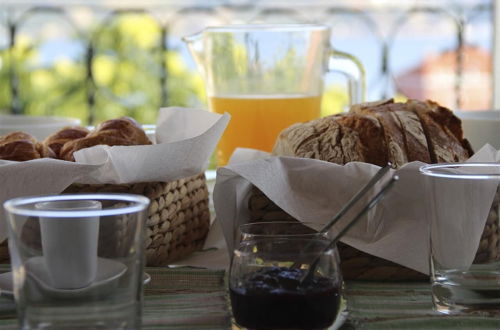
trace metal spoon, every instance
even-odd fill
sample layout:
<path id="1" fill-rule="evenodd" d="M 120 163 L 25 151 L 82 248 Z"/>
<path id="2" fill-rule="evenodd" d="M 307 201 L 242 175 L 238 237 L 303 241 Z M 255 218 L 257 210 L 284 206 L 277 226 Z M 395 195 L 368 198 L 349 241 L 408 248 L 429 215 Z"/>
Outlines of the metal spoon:
<path id="1" fill-rule="evenodd" d="M 380 168 L 367 184 L 366 184 L 356 193 L 328 223 L 318 232 L 320 233 L 325 233 L 343 217 L 351 208 L 354 204 L 358 201 L 389 171 L 392 165 L 389 161 L 384 167 Z M 298 268 L 301 266 L 302 254 L 301 252 L 296 262 L 290 268 Z M 301 251 L 307 251 L 310 245 L 308 243 Z"/>
<path id="2" fill-rule="evenodd" d="M 387 173 L 392 166 L 392 165 L 389 161 L 384 167 L 380 168 L 377 172 L 364 187 L 361 188 L 349 201 L 334 217 L 334 218 L 327 223 L 320 231 L 322 233 L 326 232 L 346 214 L 353 205 L 365 195 L 368 191 L 370 189 Z"/>
<path id="3" fill-rule="evenodd" d="M 340 238 L 348 232 L 356 222 L 360 219 L 382 199 L 387 191 L 389 191 L 393 186 L 395 182 L 399 180 L 399 176 L 394 175 L 381 189 L 368 203 L 352 220 L 350 220 L 343 230 L 338 233 L 321 252 L 315 258 L 301 278 L 299 282 L 299 285 L 306 283 L 312 279 L 315 270 L 319 262 L 320 258 L 324 251 L 328 250 L 338 242 Z"/>

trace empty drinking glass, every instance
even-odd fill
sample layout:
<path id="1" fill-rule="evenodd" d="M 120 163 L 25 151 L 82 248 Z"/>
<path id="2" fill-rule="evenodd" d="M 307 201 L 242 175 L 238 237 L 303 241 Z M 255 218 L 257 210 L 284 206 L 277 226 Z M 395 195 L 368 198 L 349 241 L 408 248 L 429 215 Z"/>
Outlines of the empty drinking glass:
<path id="1" fill-rule="evenodd" d="M 456 313 L 500 310 L 500 249 L 498 229 L 499 223 L 499 205 L 500 163 L 465 163 L 461 164 L 442 164 L 428 165 L 421 168 L 427 182 L 427 207 L 430 224 L 430 265 L 433 303 L 437 311 L 448 314 Z"/>
<path id="2" fill-rule="evenodd" d="M 67 195 L 24 197 L 8 200 L 4 205 L 8 215 L 9 247 L 12 263 L 13 291 L 17 306 L 19 322 L 22 329 L 135 329 L 141 326 L 143 269 L 144 263 L 144 225 L 149 199 L 143 196 L 122 194 L 83 194 L 79 195 Z"/>

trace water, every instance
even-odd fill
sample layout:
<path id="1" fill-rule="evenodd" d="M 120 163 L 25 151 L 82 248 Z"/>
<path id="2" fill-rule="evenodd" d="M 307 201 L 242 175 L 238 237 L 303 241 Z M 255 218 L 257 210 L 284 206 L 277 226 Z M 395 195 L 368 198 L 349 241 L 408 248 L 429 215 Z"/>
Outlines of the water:
<path id="1" fill-rule="evenodd" d="M 496 311 L 500 311 L 500 270 L 497 266 L 473 266 L 469 271 L 457 270 L 436 271 L 435 275 L 435 279 L 432 284 L 432 292 L 433 300 L 436 310 L 443 313 L 450 314 L 465 312 L 474 312 L 485 311 L 489 312 Z"/>

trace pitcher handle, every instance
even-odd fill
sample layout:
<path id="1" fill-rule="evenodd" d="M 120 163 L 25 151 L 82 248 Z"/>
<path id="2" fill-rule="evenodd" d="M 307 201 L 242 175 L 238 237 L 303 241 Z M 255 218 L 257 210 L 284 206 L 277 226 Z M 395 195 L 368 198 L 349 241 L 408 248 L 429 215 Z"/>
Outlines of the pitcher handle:
<path id="1" fill-rule="evenodd" d="M 330 59 L 328 69 L 330 72 L 337 71 L 345 75 L 348 81 L 348 89 L 349 95 L 350 105 L 356 104 L 364 102 L 365 98 L 366 89 L 365 82 L 365 71 L 361 61 L 354 56 L 350 54 L 340 51 L 333 49 L 330 52 Z M 353 63 L 357 70 L 355 74 L 342 66 L 334 66 L 332 63 L 339 60 L 345 60 L 349 61 Z"/>

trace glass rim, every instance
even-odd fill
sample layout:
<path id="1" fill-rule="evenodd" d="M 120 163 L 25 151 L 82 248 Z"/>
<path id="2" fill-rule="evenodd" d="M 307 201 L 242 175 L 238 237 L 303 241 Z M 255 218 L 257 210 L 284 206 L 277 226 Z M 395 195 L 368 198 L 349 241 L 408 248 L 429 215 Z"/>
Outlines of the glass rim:
<path id="1" fill-rule="evenodd" d="M 94 194 L 73 194 L 51 195 L 31 196 L 19 197 L 8 200 L 3 204 L 5 210 L 9 213 L 24 216 L 40 217 L 71 218 L 110 216 L 127 214 L 132 213 L 136 213 L 145 210 L 149 205 L 150 199 L 144 196 L 135 194 L 109 193 L 98 193 Z M 30 208 L 27 207 L 38 203 L 60 201 L 76 201 L 79 200 L 90 200 L 105 201 L 130 202 L 133 204 L 129 205 L 107 209 L 98 209 L 78 210 L 77 212 L 65 210 L 46 210 Z"/>
<path id="2" fill-rule="evenodd" d="M 430 164 L 422 166 L 418 170 L 424 175 L 432 177 L 445 178 L 468 179 L 500 179 L 500 163 L 492 162 L 472 162 L 468 163 L 450 163 Z M 446 169 L 467 168 L 486 168 L 490 167 L 498 169 L 498 173 L 452 173 L 441 171 Z"/>
<path id="3" fill-rule="evenodd" d="M 335 253 L 338 249 L 337 244 L 331 245 L 331 240 L 323 236 L 306 236 L 297 235 L 293 236 L 270 236 L 260 237 L 257 239 L 244 240 L 236 244 L 233 250 L 233 254 L 237 255 L 248 255 L 262 252 L 259 249 L 255 250 L 252 247 L 270 243 L 277 245 L 283 244 L 287 245 L 291 243 L 293 244 L 304 243 L 308 245 L 308 249 L 301 248 L 300 251 L 303 255 L 310 255 L 308 254 L 318 255 L 318 248 L 321 252 L 321 254 L 325 254 Z M 252 248 L 249 251 L 248 248 Z"/>
<path id="4" fill-rule="evenodd" d="M 274 225 L 285 224 L 295 225 L 302 224 L 312 230 L 316 230 L 313 228 L 306 225 L 311 224 L 321 226 L 321 224 L 310 222 L 304 222 L 292 221 L 282 220 L 284 221 L 255 222 L 243 224 L 237 227 L 242 235 L 249 235 L 260 238 L 272 237 L 281 238 L 291 238 L 295 237 L 300 238 L 304 238 L 318 236 L 322 236 L 326 234 L 326 232 L 302 233 L 271 233 L 269 234 L 245 232 L 241 229 L 245 228 Z"/>
<path id="5" fill-rule="evenodd" d="M 291 31 L 289 32 L 322 30 L 327 31 L 331 29 L 328 25 L 316 23 L 263 23 L 261 24 L 236 24 L 232 25 L 210 26 L 204 29 L 202 32 L 220 32 L 243 31 L 273 31 L 284 32 Z"/>

